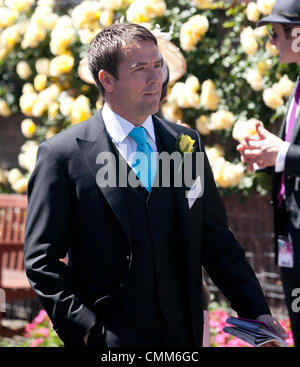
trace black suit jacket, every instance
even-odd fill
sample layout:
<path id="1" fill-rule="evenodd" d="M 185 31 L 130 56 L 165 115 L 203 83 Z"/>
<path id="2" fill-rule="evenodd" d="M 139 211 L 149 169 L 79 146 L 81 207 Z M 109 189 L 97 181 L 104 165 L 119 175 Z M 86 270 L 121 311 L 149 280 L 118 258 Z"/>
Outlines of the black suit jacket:
<path id="1" fill-rule="evenodd" d="M 282 173 L 275 172 L 275 167 L 270 167 L 269 172 L 273 172 L 272 185 L 272 202 L 274 210 L 275 247 L 275 252 L 277 255 L 277 239 L 279 235 L 286 235 L 285 231 L 287 230 L 294 247 L 294 263 L 298 268 L 300 265 L 300 197 L 300 114 L 298 114 L 291 137 L 290 143 L 291 144 L 286 154 L 284 175 L 285 185 L 286 193 L 285 191 L 286 198 L 284 206 L 280 208 L 278 206 L 278 201 L 277 197 L 279 192 Z M 283 121 L 279 135 L 284 141 L 287 121 L 287 114 L 286 114 Z M 288 102 L 288 111 L 295 94 L 297 83 L 296 83 Z"/>
<path id="2" fill-rule="evenodd" d="M 97 172 L 102 165 L 96 164 L 98 153 L 103 152 L 113 152 L 113 145 L 105 129 L 100 110 L 95 115 L 86 121 L 72 127 L 44 142 L 39 147 L 36 166 L 30 178 L 28 189 L 28 207 L 24 253 L 26 272 L 31 284 L 49 315 L 58 334 L 65 341 L 79 341 L 96 322 L 95 307 L 109 297 L 122 285 L 130 269 L 132 244 L 124 196 L 126 191 L 120 187 L 98 187 L 96 182 Z M 190 308 L 193 324 L 196 345 L 201 345 L 202 337 L 202 276 L 201 265 L 204 265 L 211 278 L 231 302 L 232 306 L 240 316 L 254 318 L 261 314 L 269 313 L 262 291 L 253 271 L 245 260 L 244 252 L 227 226 L 224 207 L 215 185 L 209 164 L 205 155 L 204 166 L 204 194 L 196 200 L 190 210 L 185 195 L 186 187 L 174 188 L 179 228 L 180 241 L 185 257 L 181 260 L 186 262 L 186 276 Z M 172 154 L 176 149 L 176 139 L 182 133 L 190 135 L 195 141 L 196 148 L 193 154 L 205 151 L 197 131 L 164 121 L 153 116 L 154 124 L 168 152 Z M 68 254 L 68 264 L 59 261 Z"/>

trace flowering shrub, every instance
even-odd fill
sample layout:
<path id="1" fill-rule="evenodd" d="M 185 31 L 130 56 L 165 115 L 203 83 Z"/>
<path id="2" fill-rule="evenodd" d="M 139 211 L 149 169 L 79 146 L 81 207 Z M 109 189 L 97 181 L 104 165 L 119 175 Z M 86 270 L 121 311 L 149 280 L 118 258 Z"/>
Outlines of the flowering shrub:
<path id="1" fill-rule="evenodd" d="M 251 347 L 250 345 L 235 337 L 223 332 L 223 328 L 227 325 L 225 320 L 229 317 L 228 308 L 225 302 L 219 303 L 212 301 L 209 306 L 209 314 L 210 322 L 209 320 L 210 332 L 210 347 Z M 27 324 L 25 331 L 25 336 L 28 340 L 17 345 L 20 347 L 62 347 L 63 343 L 52 328 L 52 324 L 45 310 L 41 310 L 31 323 Z M 294 346 L 289 317 L 280 321 L 281 326 L 285 329 L 288 337 L 286 341 L 289 346 Z"/>
<path id="2" fill-rule="evenodd" d="M 235 149 L 238 141 L 248 134 L 253 135 L 253 119 L 262 121 L 267 128 L 274 123 L 279 123 L 286 110 L 284 104 L 290 94 L 298 73 L 297 66 L 280 64 L 277 58 L 278 51 L 269 41 L 267 26 L 255 28 L 255 22 L 272 11 L 274 0 L 259 0 L 243 4 L 239 1 L 187 0 L 85 0 L 66 13 L 58 13 L 55 0 L 0 0 L 0 116 L 6 117 L 19 111 L 25 114 L 20 129 L 29 142 L 22 147 L 18 166 L 9 171 L 0 170 L 0 190 L 25 193 L 29 176 L 33 168 L 38 144 L 62 130 L 88 118 L 103 105 L 96 86 L 85 83 L 79 76 L 78 69 L 81 59 L 85 56 L 89 43 L 100 30 L 116 21 L 122 20 L 140 23 L 151 29 L 158 27 L 165 32 L 171 31 L 171 41 L 182 50 L 187 62 L 187 70 L 182 78 L 171 86 L 162 110 L 166 118 L 177 123 L 179 119 L 200 131 L 208 149 L 218 149 L 218 145 L 224 147 L 217 158 L 211 161 L 214 176 L 221 193 L 238 192 L 248 195 L 255 190 L 263 194 L 269 190 L 269 183 L 264 173 L 246 173 Z"/>
<path id="3" fill-rule="evenodd" d="M 63 343 L 56 333 L 52 327 L 52 324 L 45 310 L 41 310 L 31 323 L 27 324 L 25 331 L 25 336 L 29 340 L 25 342 L 20 346 L 41 347 L 62 347 Z"/>
<path id="4" fill-rule="evenodd" d="M 223 329 L 226 326 L 231 326 L 226 323 L 226 320 L 229 316 L 226 306 L 219 305 L 214 302 L 214 306 L 210 306 L 210 342 L 211 347 L 252 347 L 252 346 L 238 338 L 224 332 Z M 288 337 L 286 341 L 289 346 L 294 346 L 289 317 L 280 321 L 281 326 L 285 329 Z M 217 307 L 223 307 L 221 308 L 215 308 Z"/>

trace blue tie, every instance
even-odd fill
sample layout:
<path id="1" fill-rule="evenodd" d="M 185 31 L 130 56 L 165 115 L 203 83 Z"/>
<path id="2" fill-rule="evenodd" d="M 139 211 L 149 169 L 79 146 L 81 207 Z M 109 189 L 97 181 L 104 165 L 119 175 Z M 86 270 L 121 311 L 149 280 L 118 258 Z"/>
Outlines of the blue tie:
<path id="1" fill-rule="evenodd" d="M 146 131 L 144 127 L 140 126 L 141 127 L 134 127 L 128 135 L 137 142 L 137 148 L 132 167 L 138 178 L 142 183 L 149 193 L 150 192 L 152 184 L 155 178 L 156 170 L 156 160 L 154 156 L 151 161 L 151 153 L 154 151 L 148 142 Z"/>

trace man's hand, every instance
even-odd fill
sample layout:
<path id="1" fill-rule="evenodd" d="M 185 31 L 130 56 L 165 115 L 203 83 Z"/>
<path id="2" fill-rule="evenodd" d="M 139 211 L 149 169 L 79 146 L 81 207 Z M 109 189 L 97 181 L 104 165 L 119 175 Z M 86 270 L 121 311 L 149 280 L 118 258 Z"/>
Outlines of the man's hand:
<path id="1" fill-rule="evenodd" d="M 283 328 L 275 318 L 268 314 L 263 314 L 265 315 L 260 315 L 256 320 L 263 322 L 268 326 L 279 336 L 283 339 L 285 340 L 287 337 L 285 330 Z M 265 344 L 264 347 L 275 347 L 278 345 L 276 345 L 271 342 Z"/>
<path id="2" fill-rule="evenodd" d="M 264 168 L 270 166 L 274 166 L 276 163 L 277 156 L 280 149 L 284 143 L 280 138 L 266 130 L 261 123 L 256 123 L 256 129 L 258 137 L 256 138 L 251 138 L 247 137 L 237 146 L 237 150 L 241 153 L 241 158 L 242 162 L 247 164 L 250 171 L 252 171 L 254 163 L 258 164 L 260 168 Z"/>

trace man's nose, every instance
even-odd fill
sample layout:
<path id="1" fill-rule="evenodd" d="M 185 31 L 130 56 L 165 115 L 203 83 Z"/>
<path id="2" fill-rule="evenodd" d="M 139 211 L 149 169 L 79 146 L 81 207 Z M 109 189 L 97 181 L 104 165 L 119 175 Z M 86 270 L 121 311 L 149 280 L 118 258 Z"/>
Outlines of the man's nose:
<path id="1" fill-rule="evenodd" d="M 149 75 L 148 82 L 152 84 L 153 83 L 158 83 L 162 81 L 162 74 L 161 69 L 155 68 L 154 68 L 150 70 Z"/>

